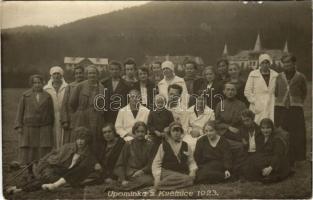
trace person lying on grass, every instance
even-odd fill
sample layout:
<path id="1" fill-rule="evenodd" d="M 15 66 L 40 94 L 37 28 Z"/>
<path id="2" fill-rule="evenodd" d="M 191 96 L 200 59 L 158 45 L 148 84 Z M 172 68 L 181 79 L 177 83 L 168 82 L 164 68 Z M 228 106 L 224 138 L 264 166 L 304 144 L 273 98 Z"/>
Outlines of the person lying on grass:
<path id="1" fill-rule="evenodd" d="M 82 181 L 95 169 L 96 160 L 91 152 L 90 147 L 91 136 L 90 132 L 87 128 L 83 127 L 77 127 L 74 131 L 76 138 L 75 142 L 67 144 L 62 147 L 58 150 L 54 150 L 48 154 L 39 161 L 38 166 L 35 171 L 36 179 L 23 185 L 20 187 L 13 186 L 8 188 L 7 191 L 9 193 L 14 193 L 24 191 L 28 192 L 42 189 L 45 190 L 54 190 L 66 184 L 67 183 L 72 186 L 79 186 L 81 181 Z"/>

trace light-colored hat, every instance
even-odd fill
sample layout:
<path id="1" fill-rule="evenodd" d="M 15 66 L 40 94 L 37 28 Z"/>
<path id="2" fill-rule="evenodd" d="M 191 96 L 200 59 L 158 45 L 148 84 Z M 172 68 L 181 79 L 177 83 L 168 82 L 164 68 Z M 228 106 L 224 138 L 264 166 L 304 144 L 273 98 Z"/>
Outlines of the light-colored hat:
<path id="1" fill-rule="evenodd" d="M 268 60 L 270 62 L 271 66 L 273 62 L 271 56 L 267 54 L 261 54 L 259 57 L 259 63 L 260 65 L 263 61 Z"/>
<path id="2" fill-rule="evenodd" d="M 60 73 L 63 77 L 64 72 L 62 68 L 58 66 L 53 66 L 55 67 L 51 67 L 50 70 L 50 75 L 51 75 L 55 73 Z"/>
<path id="3" fill-rule="evenodd" d="M 164 61 L 161 66 L 162 69 L 167 68 L 172 69 L 170 70 L 174 71 L 174 66 L 173 62 L 169 61 Z"/>

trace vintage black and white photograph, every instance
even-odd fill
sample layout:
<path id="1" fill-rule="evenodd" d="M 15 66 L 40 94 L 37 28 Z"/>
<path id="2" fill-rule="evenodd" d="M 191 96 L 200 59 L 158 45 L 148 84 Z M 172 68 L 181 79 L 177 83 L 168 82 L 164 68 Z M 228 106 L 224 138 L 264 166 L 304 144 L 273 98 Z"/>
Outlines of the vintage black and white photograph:
<path id="1" fill-rule="evenodd" d="M 312 199 L 312 1 L 301 1 L 1 1 L 1 79 L 2 199 L 9 199 L 194 199 Z"/>

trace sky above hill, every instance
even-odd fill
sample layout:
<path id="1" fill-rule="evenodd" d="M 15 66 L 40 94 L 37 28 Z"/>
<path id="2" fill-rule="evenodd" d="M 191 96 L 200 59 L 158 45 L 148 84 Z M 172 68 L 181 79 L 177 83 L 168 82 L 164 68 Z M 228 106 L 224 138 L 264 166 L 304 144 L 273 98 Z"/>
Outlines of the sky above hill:
<path id="1" fill-rule="evenodd" d="M 80 19 L 106 13 L 130 7 L 137 6 L 147 3 L 147 1 L 129 1 L 131 2 L 123 1 L 85 1 L 81 2 L 77 1 L 53 1 L 49 2 L 47 1 L 43 2 L 33 1 L 28 2 L 26 1 L 8 1 L 6 2 L 1 2 L 1 14 L 2 28 L 10 28 L 22 26 L 27 25 L 35 25 L 56 26 L 71 22 Z"/>

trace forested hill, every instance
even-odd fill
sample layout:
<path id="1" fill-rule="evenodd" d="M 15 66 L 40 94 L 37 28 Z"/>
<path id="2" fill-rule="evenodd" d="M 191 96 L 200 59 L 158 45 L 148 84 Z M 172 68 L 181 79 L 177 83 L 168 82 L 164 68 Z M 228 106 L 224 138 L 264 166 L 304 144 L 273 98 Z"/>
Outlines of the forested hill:
<path id="1" fill-rule="evenodd" d="M 131 56 L 140 62 L 144 60 L 145 55 L 183 55 L 187 54 L 201 56 L 207 64 L 214 65 L 216 61 L 221 55 L 225 42 L 231 55 L 242 49 L 253 49 L 258 31 L 261 36 L 262 47 L 269 49 L 282 49 L 286 40 L 288 39 L 289 51 L 294 52 L 298 59 L 299 70 L 305 72 L 309 78 L 311 71 L 311 58 L 312 54 L 311 37 L 311 5 L 310 1 L 298 2 L 292 2 L 264 2 L 264 4 L 235 2 L 155 2 L 110 13 L 87 18 L 56 27 L 50 28 L 39 26 L 29 26 L 3 30 L 2 35 L 2 62 L 3 86 L 21 86 L 27 82 L 22 79 L 11 81 L 12 76 L 18 73 L 20 77 L 27 74 L 37 72 L 48 74 L 48 69 L 53 65 L 62 65 L 64 56 L 105 57 L 112 59 L 122 59 Z"/>

